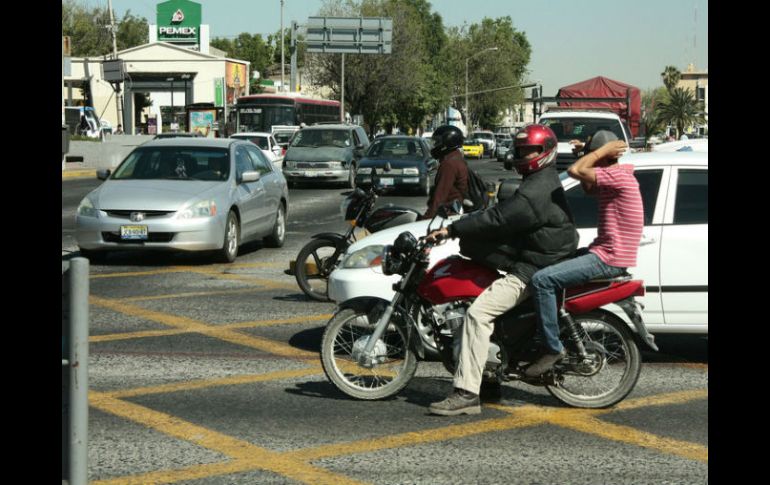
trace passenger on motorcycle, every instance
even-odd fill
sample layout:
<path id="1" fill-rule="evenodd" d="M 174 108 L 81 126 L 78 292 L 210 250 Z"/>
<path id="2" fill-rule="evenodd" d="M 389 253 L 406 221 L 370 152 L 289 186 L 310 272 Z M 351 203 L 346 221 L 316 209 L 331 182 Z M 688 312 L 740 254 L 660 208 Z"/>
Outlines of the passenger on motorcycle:
<path id="1" fill-rule="evenodd" d="M 462 132 L 459 128 L 451 125 L 443 125 L 436 129 L 432 136 L 433 147 L 431 151 L 431 156 L 439 161 L 439 167 L 436 174 L 434 186 L 431 190 L 428 202 L 428 208 L 421 219 L 430 219 L 434 217 L 439 207 L 455 200 L 462 202 L 468 191 L 468 169 L 461 149 L 464 139 Z"/>
<path id="2" fill-rule="evenodd" d="M 641 239 L 644 221 L 643 207 L 638 183 L 633 174 L 634 166 L 617 162 L 628 146 L 610 131 L 600 130 L 592 137 L 586 153 L 568 169 L 569 176 L 580 181 L 586 193 L 598 197 L 599 207 L 598 236 L 579 257 L 542 269 L 532 277 L 531 289 L 538 314 L 539 332 L 544 339 L 546 348 L 544 354 L 526 369 L 525 374 L 530 377 L 539 376 L 548 370 L 566 354 L 560 338 L 557 311 L 557 290 L 581 284 L 596 278 L 611 278 L 623 274 L 627 267 L 635 266 L 638 247 Z"/>
<path id="3" fill-rule="evenodd" d="M 428 235 L 429 241 L 448 237 L 461 239 L 461 244 L 468 241 L 483 243 L 493 242 L 500 247 L 514 248 L 498 261 L 497 268 L 507 272 L 507 277 L 498 279 L 481 294 L 468 309 L 463 327 L 462 344 L 454 380 L 454 389 L 447 399 L 431 404 L 429 410 L 436 415 L 480 414 L 480 392 L 483 368 L 486 360 L 495 318 L 522 302 L 528 295 L 527 284 L 537 270 L 571 257 L 577 247 L 578 234 L 554 163 L 557 155 L 557 138 L 549 127 L 534 124 L 527 126 L 516 135 L 513 146 L 516 170 L 523 175 L 523 182 L 513 196 L 492 207 L 462 218 L 443 228 Z"/>

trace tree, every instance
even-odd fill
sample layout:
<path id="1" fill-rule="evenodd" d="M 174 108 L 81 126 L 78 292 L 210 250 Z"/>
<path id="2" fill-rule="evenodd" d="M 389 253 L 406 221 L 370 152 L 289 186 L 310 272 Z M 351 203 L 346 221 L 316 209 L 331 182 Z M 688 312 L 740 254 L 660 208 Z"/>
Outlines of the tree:
<path id="1" fill-rule="evenodd" d="M 664 84 L 669 93 L 673 91 L 676 86 L 681 78 L 681 72 L 674 66 L 669 65 L 665 67 L 664 72 L 660 73 Z"/>
<path id="2" fill-rule="evenodd" d="M 696 100 L 691 89 L 674 88 L 668 101 L 660 104 L 658 112 L 661 120 L 666 123 L 675 125 L 677 130 L 677 138 L 683 133 L 685 128 L 697 123 L 701 123 L 705 121 L 704 111 L 702 102 Z"/>
<path id="3" fill-rule="evenodd" d="M 62 5 L 62 31 L 64 36 L 70 36 L 72 40 L 72 55 L 76 57 L 94 57 L 107 55 L 112 53 L 112 43 L 110 30 L 110 16 L 107 8 L 97 7 L 89 9 L 74 0 L 63 0 Z M 148 41 L 148 23 L 145 18 L 135 16 L 128 10 L 121 20 L 116 19 L 117 28 L 116 35 L 116 42 L 118 50 L 122 50 L 149 42 Z"/>
<path id="4" fill-rule="evenodd" d="M 450 73 L 452 89 L 456 96 L 454 106 L 464 108 L 465 78 L 465 61 L 470 58 L 468 65 L 468 91 L 473 92 L 497 88 L 518 86 L 522 83 L 531 54 L 531 48 L 525 33 L 516 31 L 513 27 L 511 18 L 507 16 L 495 19 L 484 18 L 481 23 L 463 27 L 450 29 L 448 36 L 447 61 L 444 68 Z M 476 125 L 486 128 L 499 124 L 501 110 L 522 102 L 524 95 L 522 88 L 515 88 L 473 95 L 469 99 L 470 120 L 465 122 L 471 126 Z M 471 57 L 490 47 L 497 47 L 497 51 L 489 51 L 479 56 Z"/>
<path id="5" fill-rule="evenodd" d="M 250 92 L 260 91 L 258 80 L 255 84 L 252 73 L 256 71 L 260 72 L 261 78 L 266 78 L 267 74 L 272 62 L 272 58 L 275 47 L 271 45 L 270 36 L 266 42 L 260 34 L 250 34 L 245 32 L 238 35 L 235 39 L 219 38 L 214 38 L 210 43 L 210 45 L 227 53 L 227 56 L 233 58 L 250 62 L 250 67 L 251 71 L 248 75 L 250 82 Z"/>

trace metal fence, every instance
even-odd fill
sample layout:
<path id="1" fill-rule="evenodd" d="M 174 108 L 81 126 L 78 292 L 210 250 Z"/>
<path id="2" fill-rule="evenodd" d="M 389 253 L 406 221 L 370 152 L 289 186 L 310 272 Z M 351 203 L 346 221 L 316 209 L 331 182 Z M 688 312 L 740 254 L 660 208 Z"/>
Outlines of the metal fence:
<path id="1" fill-rule="evenodd" d="M 68 480 L 70 485 L 87 485 L 88 406 L 88 357 L 89 315 L 88 297 L 89 293 L 89 260 L 79 257 L 62 263 L 62 480 Z"/>

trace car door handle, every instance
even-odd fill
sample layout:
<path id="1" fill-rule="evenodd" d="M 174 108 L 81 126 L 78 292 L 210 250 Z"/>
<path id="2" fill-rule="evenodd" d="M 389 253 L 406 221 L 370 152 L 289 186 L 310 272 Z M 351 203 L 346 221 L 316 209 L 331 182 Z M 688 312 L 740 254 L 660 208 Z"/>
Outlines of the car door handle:
<path id="1" fill-rule="evenodd" d="M 643 246 L 655 243 L 656 239 L 653 237 L 649 237 L 645 235 L 643 235 L 639 244 L 640 247 Z"/>

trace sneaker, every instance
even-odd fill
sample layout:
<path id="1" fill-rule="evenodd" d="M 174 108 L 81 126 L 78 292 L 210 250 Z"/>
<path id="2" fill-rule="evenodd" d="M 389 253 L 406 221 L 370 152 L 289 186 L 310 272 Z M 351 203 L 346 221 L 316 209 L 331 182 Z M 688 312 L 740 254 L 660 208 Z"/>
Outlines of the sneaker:
<path id="1" fill-rule="evenodd" d="M 480 400 L 478 395 L 455 388 L 450 396 L 439 402 L 431 403 L 429 407 L 430 412 L 437 415 L 452 416 L 463 414 L 481 414 Z"/>
<path id="2" fill-rule="evenodd" d="M 557 354 L 546 353 L 542 355 L 536 360 L 528 366 L 524 373 L 528 377 L 538 377 L 550 369 L 560 360 L 566 356 L 566 350 L 562 348 L 561 352 Z"/>

